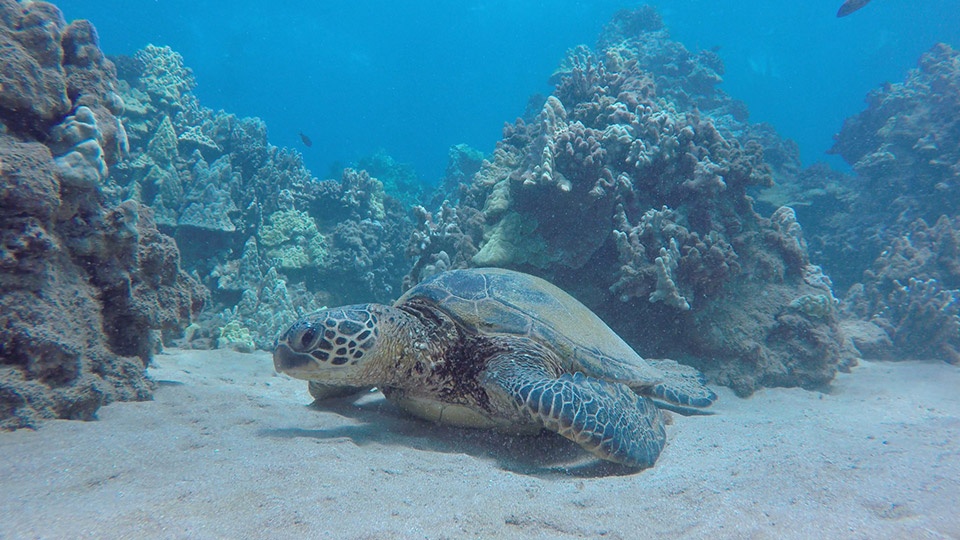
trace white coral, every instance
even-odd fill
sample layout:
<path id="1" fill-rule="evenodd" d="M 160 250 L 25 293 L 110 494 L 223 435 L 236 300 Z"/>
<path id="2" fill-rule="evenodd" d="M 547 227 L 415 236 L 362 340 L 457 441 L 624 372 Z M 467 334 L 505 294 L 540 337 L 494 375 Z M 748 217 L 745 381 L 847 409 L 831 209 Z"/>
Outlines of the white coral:
<path id="1" fill-rule="evenodd" d="M 690 304 L 681 294 L 676 284 L 675 274 L 680 256 L 679 247 L 675 238 L 670 238 L 669 249 L 661 247 L 659 256 L 655 259 L 657 278 L 656 290 L 649 297 L 649 301 L 653 303 L 661 301 L 680 310 L 690 310 Z"/>

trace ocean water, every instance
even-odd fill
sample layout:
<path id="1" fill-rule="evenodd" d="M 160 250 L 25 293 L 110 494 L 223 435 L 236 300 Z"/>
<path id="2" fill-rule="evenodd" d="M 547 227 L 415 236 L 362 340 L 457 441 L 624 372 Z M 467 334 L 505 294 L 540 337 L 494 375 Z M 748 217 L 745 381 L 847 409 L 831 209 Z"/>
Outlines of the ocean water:
<path id="1" fill-rule="evenodd" d="M 108 54 L 131 54 L 149 43 L 172 46 L 194 71 L 199 84 L 195 92 L 205 106 L 266 120 L 272 144 L 300 148 L 307 166 L 319 177 L 382 149 L 399 161 L 413 165 L 426 183 L 436 182 L 444 171 L 448 147 L 462 142 L 489 153 L 501 134 L 502 125 L 522 115 L 530 95 L 551 92 L 548 80 L 567 49 L 579 44 L 591 45 L 616 10 L 643 4 L 611 0 L 542 2 L 501 0 L 383 2 L 364 0 L 349 2 L 148 0 L 64 0 L 57 3 L 68 19 L 89 18 L 100 31 L 102 49 Z M 886 81 L 898 81 L 936 41 L 960 45 L 960 4 L 955 0 L 876 0 L 847 18 L 835 18 L 841 0 L 712 2 L 691 0 L 646 2 L 658 7 L 672 35 L 691 49 L 717 49 L 727 67 L 723 89 L 748 104 L 752 120 L 772 123 L 782 135 L 798 141 L 805 164 L 825 160 L 840 168 L 841 160 L 825 154 L 844 119 L 861 111 L 866 93 Z M 299 132 L 307 134 L 315 144 L 308 149 L 300 143 Z"/>
<path id="2" fill-rule="evenodd" d="M 709 126 L 651 107 L 634 111 L 651 130 L 631 141 L 630 157 L 597 168 L 574 123 L 551 135 L 516 128 L 513 140 L 557 142 L 566 158 L 511 166 L 512 201 L 489 184 L 463 194 L 456 208 L 426 200 L 433 217 L 389 199 L 371 177 L 349 170 L 340 182 L 306 182 L 296 159 L 277 151 L 262 169 L 234 123 L 223 149 L 194 149 L 162 118 L 128 118 L 134 158 L 97 168 L 105 140 L 79 107 L 48 133 L 18 131 L 20 108 L 0 109 L 0 454 L 0 538 L 714 538 L 960 538 L 960 195 L 960 56 L 941 48 L 927 72 L 953 94 L 930 95 L 930 78 L 897 87 L 888 120 L 901 122 L 887 147 L 866 144 L 855 170 L 826 152 L 844 121 L 862 111 L 866 94 L 905 75 L 937 41 L 960 50 L 960 0 L 875 0 L 847 18 L 834 16 L 842 0 L 706 2 L 653 1 L 673 37 L 692 50 L 715 50 L 727 65 L 722 88 L 799 146 L 805 164 L 826 160 L 847 177 L 816 167 L 758 195 L 755 216 L 743 201 L 747 171 L 768 178 L 748 153 L 718 144 Z M 202 0 L 57 0 L 67 19 L 91 19 L 107 55 L 130 55 L 150 44 L 172 46 L 194 71 L 201 105 L 266 121 L 272 145 L 297 149 L 317 178 L 341 178 L 341 168 L 381 150 L 415 168 L 426 185 L 442 178 L 450 145 L 465 143 L 488 153 L 534 95 L 551 93 L 549 78 L 570 48 L 593 43 L 616 11 L 641 5 L 619 1 L 214 2 Z M 576 344 L 606 353 L 601 366 L 587 352 L 565 362 L 572 373 L 536 378 L 536 354 L 564 355 Z M 550 434 L 510 416 L 506 432 L 484 429 L 483 409 L 515 402 L 523 419 L 540 417 Z M 578 414 L 585 431 L 617 417 L 581 448 L 558 428 Z M 500 270 L 441 272 L 467 263 L 541 272 L 561 289 Z M 417 390 L 433 384 L 438 398 L 464 398 L 438 407 L 417 400 Z M 697 136 L 695 164 L 668 143 Z M 565 185 L 564 170 L 596 184 Z M 613 377 L 661 403 L 668 416 Z M 522 364 L 487 363 L 506 351 Z M 548 130 L 558 109 L 548 106 L 540 118 Z M 356 302 L 391 302 L 402 293 L 400 309 Z M 870 144 L 874 131 L 848 130 Z M 721 179 L 711 167 L 733 163 Z M 574 82 L 557 91 L 576 96 Z"/>

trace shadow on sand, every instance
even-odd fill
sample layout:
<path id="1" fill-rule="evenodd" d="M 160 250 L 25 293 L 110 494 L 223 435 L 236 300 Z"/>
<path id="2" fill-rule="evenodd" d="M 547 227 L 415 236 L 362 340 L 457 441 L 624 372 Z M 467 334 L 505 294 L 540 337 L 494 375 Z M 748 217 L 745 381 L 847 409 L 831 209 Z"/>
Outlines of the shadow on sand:
<path id="1" fill-rule="evenodd" d="M 635 474 L 639 469 L 626 467 L 597 459 L 572 442 L 556 434 L 544 431 L 537 435 L 516 435 L 490 430 L 479 430 L 455 428 L 427 422 L 410 416 L 383 398 L 382 394 L 372 393 L 359 398 L 332 399 L 309 405 L 312 409 L 336 414 L 354 420 L 358 424 L 315 429 L 293 428 L 262 429 L 258 432 L 259 436 L 278 438 L 310 438 L 322 440 L 348 439 L 360 447 L 373 443 L 384 445 L 401 445 L 424 451 L 448 453 L 459 453 L 494 461 L 500 469 L 520 474 L 541 477 L 561 476 L 586 478 Z"/>

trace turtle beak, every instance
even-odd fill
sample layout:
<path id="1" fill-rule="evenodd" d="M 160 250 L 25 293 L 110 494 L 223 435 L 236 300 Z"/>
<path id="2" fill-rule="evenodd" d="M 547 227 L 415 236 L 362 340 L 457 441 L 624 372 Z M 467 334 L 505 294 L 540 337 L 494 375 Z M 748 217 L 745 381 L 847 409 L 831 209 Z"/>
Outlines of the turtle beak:
<path id="1" fill-rule="evenodd" d="M 310 355 L 293 351 L 286 343 L 279 343 L 274 352 L 273 358 L 276 371 L 293 375 L 298 370 L 311 364 L 315 361 Z"/>

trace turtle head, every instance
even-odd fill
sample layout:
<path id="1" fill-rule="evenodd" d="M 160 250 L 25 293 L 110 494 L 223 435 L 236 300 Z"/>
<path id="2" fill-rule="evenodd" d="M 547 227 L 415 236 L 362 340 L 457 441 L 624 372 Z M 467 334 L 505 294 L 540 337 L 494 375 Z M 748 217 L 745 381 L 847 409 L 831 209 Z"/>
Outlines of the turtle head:
<path id="1" fill-rule="evenodd" d="M 357 385 L 376 384 L 374 380 L 365 380 L 371 363 L 379 357 L 382 333 L 381 321 L 386 313 L 395 309 L 377 304 L 361 304 L 317 311 L 300 319 L 279 337 L 273 356 L 276 370 L 296 378 L 332 384 Z"/>

